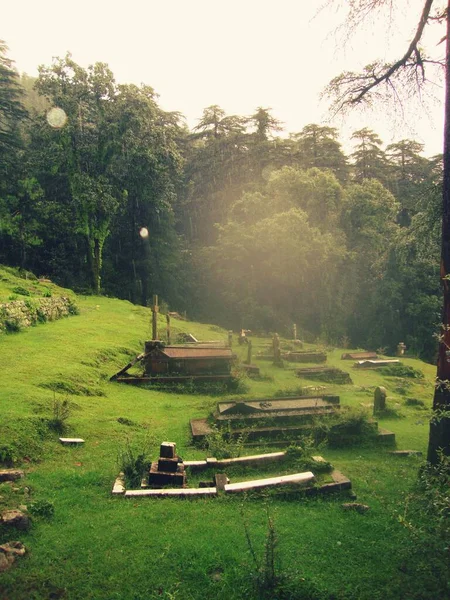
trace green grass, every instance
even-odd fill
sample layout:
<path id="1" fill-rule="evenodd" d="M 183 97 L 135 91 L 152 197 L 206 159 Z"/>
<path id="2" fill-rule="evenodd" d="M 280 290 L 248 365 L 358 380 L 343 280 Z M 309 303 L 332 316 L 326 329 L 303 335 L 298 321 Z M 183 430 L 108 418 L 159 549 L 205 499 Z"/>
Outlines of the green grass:
<path id="1" fill-rule="evenodd" d="M 256 549 L 263 554 L 267 531 L 266 509 L 273 518 L 278 542 L 276 553 L 282 571 L 298 592 L 289 598 L 382 599 L 444 597 L 445 585 L 436 552 L 432 567 L 417 551 L 429 538 L 418 538 L 420 521 L 407 527 L 398 516 L 403 516 L 421 461 L 413 457 L 402 460 L 388 454 L 388 449 L 376 446 L 322 450 L 318 452 L 351 479 L 359 500 L 372 508 L 364 515 L 342 511 L 343 498 L 287 498 L 270 494 L 261 496 L 190 500 L 128 500 L 111 496 L 111 488 L 118 471 L 117 456 L 128 442 L 138 450 L 147 445 L 154 460 L 161 441 L 176 441 L 179 454 L 186 459 L 202 459 L 206 452 L 190 444 L 189 419 L 206 417 L 223 397 L 201 394 L 168 393 L 108 382 L 108 378 L 142 350 L 151 330 L 151 311 L 116 299 L 89 296 L 76 298 L 81 314 L 0 337 L 0 446 L 10 445 L 21 458 L 26 457 L 27 478 L 14 485 L 0 484 L 0 508 L 48 502 L 54 507 L 54 515 L 34 515 L 32 528 L 28 533 L 0 531 L 0 543 L 19 538 L 30 551 L 0 578 L 0 597 L 11 599 L 106 599 L 207 598 L 227 599 L 256 598 L 253 583 L 254 566 L 245 535 L 244 520 Z M 401 380 L 372 371 L 356 371 L 350 361 L 340 361 L 341 349 L 328 350 L 328 364 L 350 372 L 354 385 L 326 386 L 326 392 L 340 394 L 342 405 L 370 411 L 374 388 L 379 385 L 387 387 L 389 412 L 377 422 L 396 433 L 398 449 L 426 450 L 435 367 L 409 357 L 402 362 L 425 373 L 424 379 Z M 249 380 L 247 398 L 273 397 L 280 391 L 316 385 L 313 381 L 297 379 L 294 372 L 298 365 L 286 363 L 284 370 L 260 360 L 262 380 Z M 84 447 L 62 447 L 57 440 L 59 435 L 46 426 L 55 398 L 72 402 L 66 435 L 85 438 Z M 173 320 L 174 330 L 193 333 L 198 339 L 226 339 L 227 333 L 214 326 Z M 1 271 L 0 299 L 7 299 L 13 286 L 35 286 L 35 296 L 43 284 L 17 278 L 10 271 Z M 253 477 L 255 471 L 235 468 L 232 479 Z M 269 340 L 253 337 L 254 356 Z M 247 347 L 233 346 L 240 359 L 246 359 Z M 314 593 L 299 595 L 307 583 Z M 268 449 L 263 446 L 247 450 L 250 454 Z M 53 295 L 64 293 L 48 282 Z M 410 397 L 422 401 L 424 405 L 406 402 Z M 159 324 L 165 332 L 165 319 L 161 314 Z M 192 483 L 210 475 L 193 476 Z M 272 466 L 260 475 L 275 473 Z"/>

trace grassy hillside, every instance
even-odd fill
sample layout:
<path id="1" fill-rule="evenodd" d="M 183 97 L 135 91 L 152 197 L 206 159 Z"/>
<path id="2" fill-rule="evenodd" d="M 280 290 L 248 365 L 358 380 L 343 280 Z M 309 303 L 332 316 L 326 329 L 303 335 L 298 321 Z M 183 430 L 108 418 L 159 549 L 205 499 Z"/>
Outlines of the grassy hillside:
<path id="1" fill-rule="evenodd" d="M 257 573 L 246 533 L 250 536 L 256 556 L 262 558 L 268 530 L 268 514 L 273 520 L 276 538 L 276 567 L 286 580 L 279 598 L 339 598 L 343 599 L 430 598 L 444 597 L 446 575 L 435 552 L 432 565 L 421 547 L 429 543 L 423 514 L 408 509 L 421 458 L 395 458 L 382 446 L 371 445 L 342 449 L 322 449 L 320 453 L 351 479 L 359 501 L 371 507 L 365 515 L 341 510 L 342 497 L 318 498 L 265 496 L 188 500 L 128 500 L 111 496 L 111 487 L 118 472 L 117 455 L 128 443 L 137 449 L 149 446 L 152 458 L 157 458 L 160 441 L 176 441 L 179 454 L 186 459 L 204 458 L 206 452 L 191 445 L 188 420 L 207 416 L 223 396 L 149 390 L 109 382 L 109 377 L 143 349 L 143 342 L 150 337 L 150 310 L 107 297 L 76 297 L 79 315 L 32 327 L 19 333 L 0 336 L 0 446 L 4 457 L 14 458 L 26 469 L 27 477 L 16 484 L 0 484 L 0 509 L 28 505 L 54 506 L 54 517 L 35 516 L 29 533 L 0 531 L 0 543 L 19 538 L 30 552 L 0 577 L 1 599 L 88 598 L 96 599 L 203 598 L 258 598 L 254 583 Z M 328 349 L 328 363 L 351 371 L 353 385 L 327 386 L 327 391 L 340 393 L 342 404 L 371 412 L 374 386 L 383 385 L 388 389 L 389 413 L 378 423 L 396 433 L 398 449 L 426 450 L 435 367 L 407 357 L 404 363 L 424 372 L 424 379 L 402 379 L 351 369 L 352 362 L 339 360 L 343 349 Z M 262 380 L 246 381 L 248 398 L 270 397 L 313 383 L 300 380 L 293 374 L 294 364 L 281 369 L 261 360 Z M 54 401 L 68 399 L 72 407 L 67 435 L 85 438 L 84 447 L 63 447 L 46 424 L 53 414 Z M 17 280 L 12 272 L 2 271 L 0 279 L 0 301 L 7 301 L 19 284 L 37 296 L 45 285 L 53 295 L 68 293 L 47 282 Z M 199 340 L 226 339 L 226 333 L 215 326 L 172 320 L 175 330 L 193 333 Z M 269 340 L 254 338 L 255 352 Z M 247 349 L 236 344 L 234 350 L 244 359 Z M 165 318 L 160 315 L 160 328 L 165 327 Z M 264 446 L 247 452 L 265 451 Z"/>

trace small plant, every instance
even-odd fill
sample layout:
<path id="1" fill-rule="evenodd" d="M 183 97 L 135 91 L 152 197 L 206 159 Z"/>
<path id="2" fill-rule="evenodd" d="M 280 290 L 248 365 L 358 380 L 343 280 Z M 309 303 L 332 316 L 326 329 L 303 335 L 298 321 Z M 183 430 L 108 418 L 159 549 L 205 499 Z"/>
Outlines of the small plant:
<path id="1" fill-rule="evenodd" d="M 388 366 L 380 368 L 379 371 L 382 375 L 405 378 L 423 379 L 424 377 L 423 372 L 410 366 L 406 365 L 400 365 L 396 365 Z"/>
<path id="2" fill-rule="evenodd" d="M 214 425 L 211 426 L 212 432 L 205 436 L 205 445 L 208 449 L 209 453 L 216 458 L 220 459 L 229 458 L 235 458 L 241 456 L 248 434 L 240 433 L 238 436 L 234 436 L 230 425 L 229 424 L 226 430 L 221 429 Z"/>
<path id="3" fill-rule="evenodd" d="M 42 296 L 45 298 L 50 298 L 52 297 L 52 293 L 51 289 L 48 288 L 43 292 Z"/>
<path id="4" fill-rule="evenodd" d="M 17 286 L 12 289 L 12 292 L 15 294 L 26 296 L 30 296 L 30 291 L 25 288 L 21 286 Z"/>
<path id="5" fill-rule="evenodd" d="M 71 407 L 70 402 L 66 397 L 63 401 L 54 397 L 52 408 L 52 417 L 48 421 L 48 427 L 52 430 L 58 433 L 63 433 L 67 430 L 67 426 L 66 422 L 69 417 L 71 413 Z"/>
<path id="6" fill-rule="evenodd" d="M 130 488 L 139 488 L 145 472 L 150 468 L 151 461 L 148 455 L 148 446 L 144 444 L 144 448 L 139 451 L 132 447 L 129 440 L 127 439 L 125 447 L 118 450 L 118 454 L 117 461 L 120 471 L 124 473 L 126 486 Z"/>
<path id="7" fill-rule="evenodd" d="M 420 407 L 424 407 L 425 405 L 423 401 L 419 399 L 415 398 L 406 398 L 405 401 L 405 405 L 410 406 Z"/>
<path id="8" fill-rule="evenodd" d="M 42 518 L 49 519 L 53 517 L 55 511 L 53 502 L 45 500 L 38 500 L 28 505 L 28 510 L 31 515 Z"/>

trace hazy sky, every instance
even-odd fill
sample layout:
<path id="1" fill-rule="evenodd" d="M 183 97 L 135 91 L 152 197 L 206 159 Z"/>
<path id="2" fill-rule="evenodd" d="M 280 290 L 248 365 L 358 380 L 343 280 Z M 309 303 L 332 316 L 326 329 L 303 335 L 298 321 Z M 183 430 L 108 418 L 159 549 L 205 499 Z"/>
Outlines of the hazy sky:
<path id="1" fill-rule="evenodd" d="M 397 58 L 405 51 L 421 10 L 423 0 L 396 0 L 397 11 L 390 32 L 386 20 L 380 16 L 359 31 L 344 48 L 342 34 L 335 30 L 345 19 L 345 9 L 323 7 L 325 0 L 132 0 L 118 3 L 112 0 L 13 0 L 2 3 L 0 36 L 9 46 L 9 57 L 14 60 L 19 71 L 36 76 L 38 64 L 51 65 L 52 58 L 70 51 L 75 61 L 84 67 L 98 61 L 107 62 L 119 82 L 151 85 L 160 96 L 159 103 L 164 110 L 178 110 L 185 115 L 189 126 L 195 126 L 205 107 L 216 103 L 229 114 L 251 115 L 257 107 L 272 108 L 274 116 L 284 122 L 285 132 L 298 132 L 308 123 L 327 123 L 342 130 L 341 140 L 349 151 L 348 139 L 351 131 L 366 126 L 375 130 L 386 144 L 407 137 L 413 137 L 425 144 L 425 153 L 431 155 L 442 151 L 442 107 L 438 102 L 443 93 L 441 86 L 429 86 L 438 99 L 426 117 L 417 106 L 407 108 L 405 119 L 388 117 L 382 111 L 375 114 L 354 113 L 344 121 L 340 119 L 328 122 L 327 102 L 320 100 L 320 94 L 329 80 L 344 70 L 355 70 L 376 58 L 388 59 Z M 430 45 L 437 46 L 433 37 Z"/>

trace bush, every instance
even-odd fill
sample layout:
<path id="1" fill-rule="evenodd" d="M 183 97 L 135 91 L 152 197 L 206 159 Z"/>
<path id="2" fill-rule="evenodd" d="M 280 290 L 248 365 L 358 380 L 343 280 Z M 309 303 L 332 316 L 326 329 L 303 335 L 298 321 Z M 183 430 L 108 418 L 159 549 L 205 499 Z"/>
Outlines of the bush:
<path id="1" fill-rule="evenodd" d="M 31 515 L 42 518 L 49 519 L 53 517 L 55 509 L 54 510 L 54 505 L 51 501 L 43 500 L 38 500 L 28 505 L 28 510 Z"/>
<path id="2" fill-rule="evenodd" d="M 15 286 L 12 290 L 13 293 L 25 296 L 30 296 L 30 291 L 25 288 L 21 286 Z"/>
<path id="3" fill-rule="evenodd" d="M 380 368 L 377 370 L 382 374 L 388 376 L 400 377 L 405 378 L 411 378 L 420 379 L 424 378 L 423 372 L 410 366 L 404 365 L 393 365 Z"/>
<path id="4" fill-rule="evenodd" d="M 126 486 L 128 488 L 139 488 L 144 474 L 149 470 L 151 462 L 147 445 L 139 451 L 132 447 L 128 439 L 125 446 L 126 447 L 118 449 L 118 454 L 117 461 L 120 471 L 124 473 Z"/>
<path id="5" fill-rule="evenodd" d="M 247 437 L 247 434 L 241 433 L 235 437 L 229 424 L 226 430 L 221 429 L 215 425 L 211 425 L 212 432 L 205 436 L 205 446 L 208 450 L 211 456 L 219 459 L 234 458 L 241 456 Z"/>
<path id="6" fill-rule="evenodd" d="M 48 427 L 52 430 L 60 434 L 64 433 L 67 429 L 67 425 L 66 422 L 69 417 L 71 413 L 71 405 L 68 399 L 61 400 L 54 398 L 53 403 L 52 409 L 53 415 L 48 421 Z"/>

